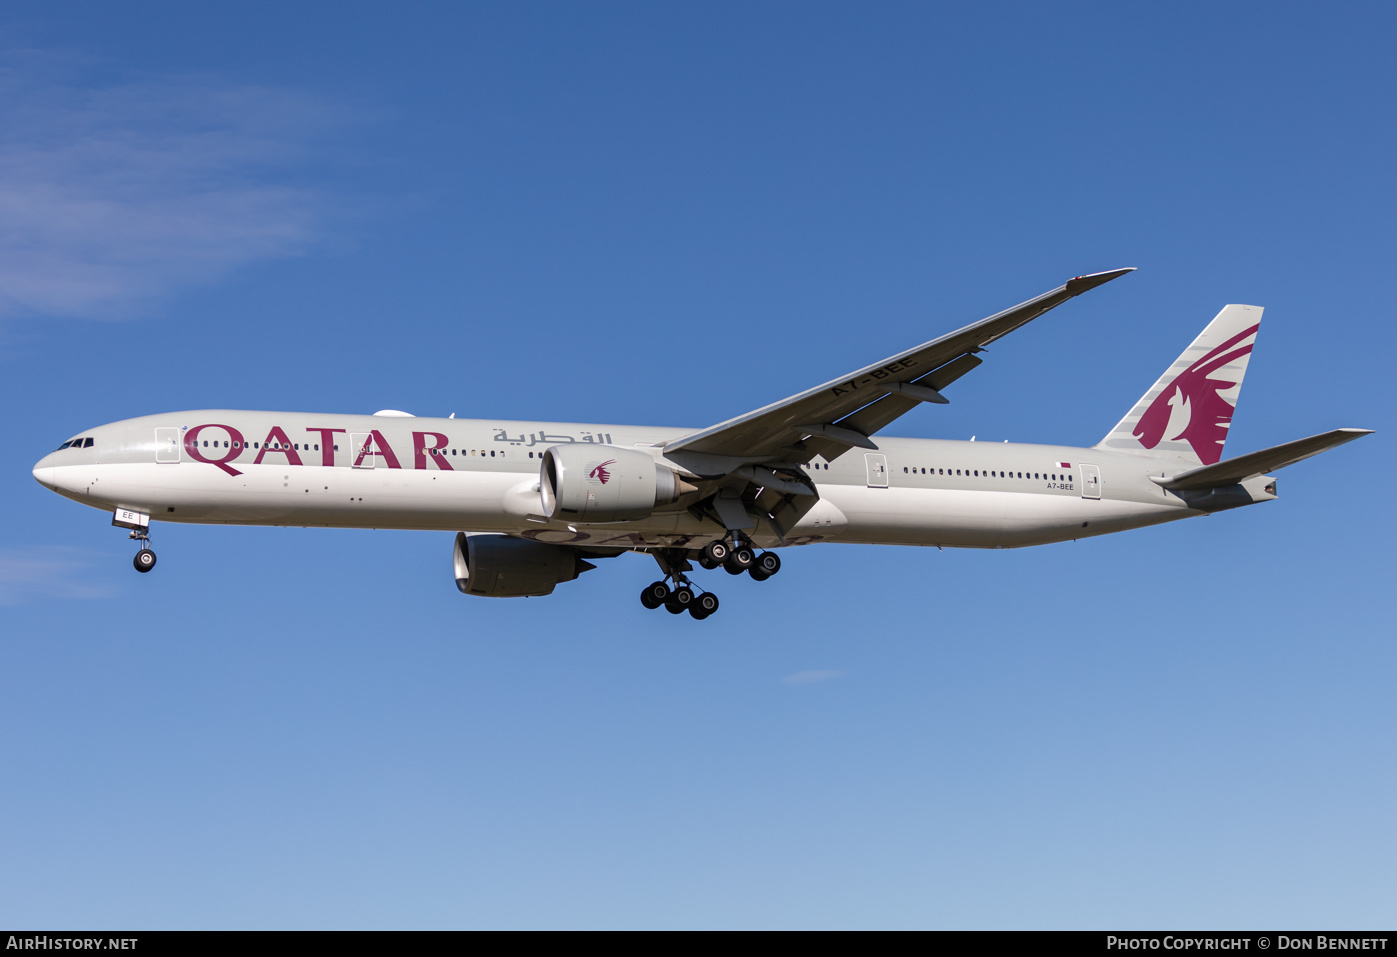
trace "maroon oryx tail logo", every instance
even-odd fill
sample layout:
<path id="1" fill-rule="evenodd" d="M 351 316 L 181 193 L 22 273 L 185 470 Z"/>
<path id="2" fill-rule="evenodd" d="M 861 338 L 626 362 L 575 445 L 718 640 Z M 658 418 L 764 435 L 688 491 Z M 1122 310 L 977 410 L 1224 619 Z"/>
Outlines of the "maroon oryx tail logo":
<path id="1" fill-rule="evenodd" d="M 600 463 L 593 467 L 588 474 L 588 478 L 597 480 L 603 485 L 609 482 L 611 474 L 607 467 L 614 464 L 617 460 L 611 459 Z"/>
<path id="2" fill-rule="evenodd" d="M 1154 449 L 1162 441 L 1186 441 L 1204 465 L 1214 464 L 1220 460 L 1235 406 L 1220 394 L 1238 385 L 1236 381 L 1209 378 L 1210 373 L 1251 352 L 1254 344 L 1237 345 L 1255 334 L 1260 326 L 1253 325 L 1210 351 L 1174 378 L 1159 394 L 1141 417 L 1132 433 L 1145 448 Z"/>

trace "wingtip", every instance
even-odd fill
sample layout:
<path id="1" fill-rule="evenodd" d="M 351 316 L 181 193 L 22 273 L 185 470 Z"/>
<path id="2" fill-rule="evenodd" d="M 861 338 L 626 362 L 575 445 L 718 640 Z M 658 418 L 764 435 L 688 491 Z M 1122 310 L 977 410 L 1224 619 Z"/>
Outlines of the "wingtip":
<path id="1" fill-rule="evenodd" d="M 1125 267 L 1112 270 L 1074 277 L 1065 284 L 1066 291 L 1073 295 L 1077 295 L 1136 270 L 1136 267 Z"/>

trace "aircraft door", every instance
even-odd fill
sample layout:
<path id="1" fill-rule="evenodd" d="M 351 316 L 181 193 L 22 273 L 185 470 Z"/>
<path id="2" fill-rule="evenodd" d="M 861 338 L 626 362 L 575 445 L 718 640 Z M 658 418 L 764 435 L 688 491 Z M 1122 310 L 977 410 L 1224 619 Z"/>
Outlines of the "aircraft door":
<path id="1" fill-rule="evenodd" d="M 872 487 L 886 488 L 889 484 L 886 459 L 885 455 L 881 453 L 865 453 L 865 457 L 867 473 L 867 486 Z"/>
<path id="2" fill-rule="evenodd" d="M 156 428 L 155 432 L 156 444 L 156 463 L 173 464 L 180 462 L 180 430 L 176 428 Z"/>
<path id="3" fill-rule="evenodd" d="M 353 468 L 373 469 L 377 458 L 376 451 L 373 447 L 373 438 L 372 433 L 350 433 L 350 461 Z"/>
<path id="4" fill-rule="evenodd" d="M 1079 464 L 1081 475 L 1082 497 L 1089 499 L 1101 499 L 1101 485 L 1099 469 L 1096 465 Z"/>

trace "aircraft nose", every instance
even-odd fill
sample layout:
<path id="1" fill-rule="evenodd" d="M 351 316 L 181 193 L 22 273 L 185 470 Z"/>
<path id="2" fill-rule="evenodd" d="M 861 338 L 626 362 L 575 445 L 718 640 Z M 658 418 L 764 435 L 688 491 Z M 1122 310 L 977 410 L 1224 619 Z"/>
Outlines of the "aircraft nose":
<path id="1" fill-rule="evenodd" d="M 56 490 L 56 468 L 48 464 L 52 456 L 45 456 L 32 469 L 33 476 L 40 484 L 52 490 Z"/>

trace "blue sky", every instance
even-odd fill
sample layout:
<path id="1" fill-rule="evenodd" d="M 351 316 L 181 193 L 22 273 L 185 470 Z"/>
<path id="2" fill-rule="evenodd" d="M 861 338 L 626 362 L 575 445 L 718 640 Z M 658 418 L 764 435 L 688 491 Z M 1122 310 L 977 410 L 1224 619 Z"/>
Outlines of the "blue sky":
<path id="1" fill-rule="evenodd" d="M 62 927 L 1389 927 L 1397 894 L 1393 705 L 1390 305 L 1395 18 L 1389 7 L 838 4 L 193 5 L 18 4 L 0 12 L 0 381 L 12 421 L 0 482 L 16 523 L 0 553 L 0 924 Z M 771 582 L 721 581 L 722 612 L 704 624 L 644 611 L 635 597 L 655 571 L 647 558 L 618 558 L 543 600 L 470 600 L 452 586 L 448 534 L 158 527 L 156 572 L 132 572 L 130 543 L 101 515 L 47 493 L 28 474 L 33 461 L 84 427 L 166 409 L 225 407 L 707 425 L 780 398 L 1037 294 L 1076 274 L 1128 265 L 1141 268 L 1000 342 L 943 406 L 910 413 L 891 435 L 1095 443 L 1225 302 L 1268 307 L 1228 448 L 1233 455 L 1343 425 L 1380 433 L 1282 473 L 1278 503 L 1103 539 L 1005 553 L 827 546 L 794 551 Z"/>

